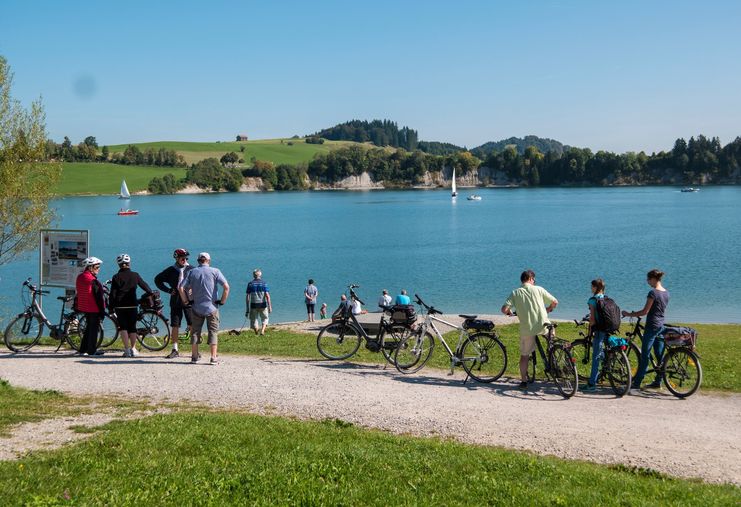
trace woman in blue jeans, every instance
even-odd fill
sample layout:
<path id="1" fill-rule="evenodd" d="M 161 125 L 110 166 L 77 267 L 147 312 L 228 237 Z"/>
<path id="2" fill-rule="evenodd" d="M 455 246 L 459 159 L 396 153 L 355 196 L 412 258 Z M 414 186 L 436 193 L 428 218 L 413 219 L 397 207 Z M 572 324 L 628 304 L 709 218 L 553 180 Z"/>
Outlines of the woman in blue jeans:
<path id="1" fill-rule="evenodd" d="M 642 342 L 641 356 L 637 373 L 634 378 L 632 388 L 639 388 L 648 368 L 650 352 L 653 347 L 655 355 L 659 360 L 662 356 L 664 349 L 664 341 L 656 338 L 663 331 L 665 312 L 670 298 L 669 291 L 664 288 L 661 282 L 664 273 L 656 268 L 647 273 L 647 283 L 652 287 L 647 296 L 645 307 L 641 310 L 632 312 L 622 311 L 623 317 L 639 317 L 647 314 Z M 646 388 L 660 388 L 661 380 L 657 373 L 655 380 Z"/>
<path id="2" fill-rule="evenodd" d="M 590 328 L 593 332 L 592 349 L 592 360 L 591 371 L 587 385 L 581 389 L 586 392 L 594 392 L 596 389 L 596 384 L 603 353 L 603 345 L 609 333 L 597 329 L 600 327 L 599 316 L 597 309 L 598 299 L 602 299 L 605 297 L 604 293 L 605 285 L 603 279 L 599 278 L 591 281 L 591 289 L 593 296 L 589 298 L 588 303 Z"/>

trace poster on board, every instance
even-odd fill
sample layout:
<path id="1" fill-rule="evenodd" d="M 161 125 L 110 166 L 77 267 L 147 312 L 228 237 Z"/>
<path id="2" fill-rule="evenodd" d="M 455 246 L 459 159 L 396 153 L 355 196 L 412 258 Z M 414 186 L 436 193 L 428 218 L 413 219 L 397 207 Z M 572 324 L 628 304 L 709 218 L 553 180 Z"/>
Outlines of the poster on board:
<path id="1" fill-rule="evenodd" d="M 41 230 L 40 247 L 40 282 L 42 286 L 49 286 L 69 288 L 75 288 L 76 278 L 81 271 L 80 262 L 88 256 L 89 246 L 89 230 L 57 230 L 45 229 Z"/>

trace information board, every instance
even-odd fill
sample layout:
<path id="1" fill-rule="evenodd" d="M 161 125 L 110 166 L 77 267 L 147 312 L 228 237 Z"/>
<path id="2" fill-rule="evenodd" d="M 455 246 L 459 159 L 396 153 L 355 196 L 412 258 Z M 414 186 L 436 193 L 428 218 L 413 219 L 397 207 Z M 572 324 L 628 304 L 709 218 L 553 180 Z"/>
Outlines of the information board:
<path id="1" fill-rule="evenodd" d="M 74 288 L 78 274 L 83 270 L 79 263 L 88 256 L 89 246 L 89 230 L 60 230 L 42 229 L 40 235 L 40 285 L 45 286 L 50 286 L 68 288 Z"/>

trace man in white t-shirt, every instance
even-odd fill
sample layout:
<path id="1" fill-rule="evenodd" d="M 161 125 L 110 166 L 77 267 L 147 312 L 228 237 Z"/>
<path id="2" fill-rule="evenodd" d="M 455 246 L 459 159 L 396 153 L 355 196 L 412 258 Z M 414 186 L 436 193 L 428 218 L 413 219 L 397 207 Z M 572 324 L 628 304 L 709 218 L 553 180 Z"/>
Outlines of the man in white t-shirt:
<path id="1" fill-rule="evenodd" d="M 391 296 L 389 294 L 387 289 L 383 289 L 382 294 L 378 301 L 378 306 L 382 308 L 386 306 L 391 306 L 393 300 Z"/>

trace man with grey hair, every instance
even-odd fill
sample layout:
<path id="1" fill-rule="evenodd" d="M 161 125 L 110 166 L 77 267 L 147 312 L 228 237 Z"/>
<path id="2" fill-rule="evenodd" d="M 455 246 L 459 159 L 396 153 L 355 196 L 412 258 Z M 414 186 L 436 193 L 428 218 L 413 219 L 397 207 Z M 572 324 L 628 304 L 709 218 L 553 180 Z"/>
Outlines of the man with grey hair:
<path id="1" fill-rule="evenodd" d="M 220 319 L 218 307 L 226 303 L 230 289 L 227 281 L 220 270 L 210 266 L 211 258 L 209 252 L 201 252 L 198 256 L 198 266 L 189 271 L 177 288 L 184 305 L 191 306 L 192 318 L 191 353 L 191 363 L 197 363 L 199 358 L 198 346 L 204 321 L 207 325 L 208 335 L 208 342 L 211 354 L 210 364 L 215 365 L 219 363 L 217 352 L 218 332 Z M 222 295 L 218 299 L 218 284 L 223 287 Z M 190 289 L 193 299 L 192 304 L 188 299 L 188 289 Z"/>
<path id="2" fill-rule="evenodd" d="M 266 328 L 269 320 L 269 315 L 272 311 L 272 305 L 268 286 L 262 279 L 262 271 L 258 268 L 253 271 L 253 280 L 248 283 L 246 293 L 246 315 L 250 320 L 250 325 L 256 334 L 265 335 Z"/>

